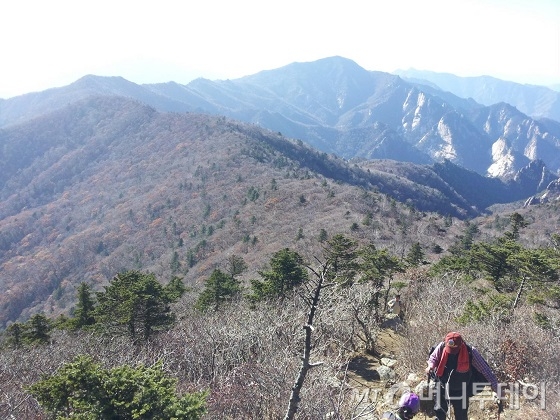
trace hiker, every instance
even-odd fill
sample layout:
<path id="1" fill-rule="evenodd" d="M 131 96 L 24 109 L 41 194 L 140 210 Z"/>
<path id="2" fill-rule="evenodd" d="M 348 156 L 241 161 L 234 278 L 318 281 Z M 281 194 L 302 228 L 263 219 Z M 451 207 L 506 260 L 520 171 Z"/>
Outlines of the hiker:
<path id="1" fill-rule="evenodd" d="M 387 411 L 382 414 L 382 419 L 401 420 L 405 420 L 412 419 L 418 412 L 420 408 L 420 400 L 417 394 L 410 392 L 405 392 L 401 397 L 398 404 L 398 408 L 396 413 L 394 413 Z"/>
<path id="2" fill-rule="evenodd" d="M 398 315 L 401 320 L 403 319 L 402 303 L 400 299 L 400 294 L 396 294 L 394 298 L 390 300 L 389 300 L 388 304 L 391 313 Z"/>
<path id="3" fill-rule="evenodd" d="M 480 391 L 483 385 L 473 385 L 473 383 L 489 383 L 498 399 L 499 410 L 501 410 L 501 404 L 499 400 L 497 379 L 485 360 L 475 348 L 465 343 L 459 332 L 451 332 L 446 335 L 444 340 L 435 347 L 428 358 L 426 372 L 429 376 L 433 376 L 438 385 L 435 390 L 435 412 L 437 420 L 445 420 L 448 411 L 450 402 L 453 407 L 456 420 L 468 420 L 469 397 Z"/>

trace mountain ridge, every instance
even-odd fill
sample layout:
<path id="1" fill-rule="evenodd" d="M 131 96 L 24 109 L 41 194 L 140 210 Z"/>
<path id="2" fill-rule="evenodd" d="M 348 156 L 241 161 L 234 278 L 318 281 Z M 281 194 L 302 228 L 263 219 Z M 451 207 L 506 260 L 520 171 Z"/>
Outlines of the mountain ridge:
<path id="1" fill-rule="evenodd" d="M 402 77 L 406 80 L 420 84 L 428 84 L 433 87 L 449 92 L 461 97 L 471 97 L 477 102 L 487 106 L 502 102 L 509 103 L 524 113 L 538 119 L 543 118 L 549 118 L 560 121 L 560 92 L 553 87 L 517 83 L 498 79 L 490 76 L 460 77 L 452 74 L 412 69 L 407 70 L 398 70 L 393 73 Z"/>
<path id="2" fill-rule="evenodd" d="M 0 129 L 0 160 L 4 165 L 0 189 L 0 324 L 27 317 L 38 310 L 53 314 L 69 310 L 78 282 L 87 281 L 98 289 L 123 268 L 151 270 L 164 280 L 182 274 L 193 288 L 230 253 L 241 254 L 257 268 L 259 259 L 284 247 L 296 247 L 309 256 L 320 253 L 319 231 L 348 232 L 367 237 L 392 225 L 393 212 L 410 213 L 411 209 L 390 200 L 402 200 L 427 211 L 439 209 L 448 214 L 473 216 L 478 213 L 449 189 L 448 195 L 383 172 L 373 172 L 262 128 L 217 116 L 194 113 L 163 113 L 134 100 L 111 96 L 97 96 L 88 98 L 25 123 Z M 366 217 L 374 220 L 375 227 L 359 228 Z M 390 245 L 391 233 L 386 233 L 377 243 Z"/>
<path id="3" fill-rule="evenodd" d="M 558 155 L 558 132 L 548 132 L 549 123 L 536 121 L 512 108 L 495 117 L 491 111 L 496 105 L 484 106 L 432 87 L 426 88 L 405 81 L 397 75 L 365 70 L 351 60 L 341 57 L 329 57 L 309 63 L 296 63 L 233 80 L 217 81 L 197 79 L 186 85 L 171 83 L 139 86 L 120 78 L 104 78 L 96 76 L 87 76 L 68 86 L 5 101 L 0 104 L 0 126 L 15 123 L 67 104 L 71 101 L 95 94 L 115 94 L 136 99 L 161 111 L 172 112 L 203 112 L 257 124 L 274 131 L 282 132 L 285 136 L 302 140 L 321 151 L 336 154 L 348 159 L 355 157 L 386 158 L 385 148 L 378 147 L 388 139 L 403 146 L 403 159 L 417 162 L 450 160 L 482 175 L 510 179 L 531 160 L 541 159 L 553 173 L 560 171 L 560 161 L 552 157 Z M 505 116 L 502 127 L 509 123 L 509 132 L 487 131 L 487 124 L 497 125 L 495 121 Z M 388 136 L 376 134 L 375 126 L 386 125 Z M 515 129 L 519 134 L 513 142 L 508 138 Z M 354 138 L 352 134 L 361 128 L 362 134 Z M 372 134 L 369 138 L 363 135 L 369 128 Z M 540 149 L 530 146 L 530 142 L 540 145 Z"/>
<path id="4" fill-rule="evenodd" d="M 322 230 L 330 234 L 342 232 L 400 255 L 417 240 L 428 251 L 455 234 L 446 228 L 444 218 L 470 219 L 486 213 L 486 205 L 525 199 L 545 187 L 549 175 L 544 164 L 531 164 L 519 172 L 520 178 L 507 181 L 483 176 L 445 159 L 441 166 L 362 158 L 345 159 L 308 146 L 304 141 L 261 126 L 206 113 L 161 111 L 139 100 L 111 95 L 89 95 L 26 121 L 0 127 L 0 254 L 0 326 L 40 311 L 54 315 L 70 311 L 78 282 L 87 281 L 97 290 L 124 269 L 150 270 L 165 281 L 175 275 L 184 276 L 187 285 L 196 289 L 227 255 L 240 254 L 258 271 L 268 256 L 282 248 L 293 247 L 309 258 L 320 254 Z M 393 136 L 391 128 L 377 122 L 379 148 Z M 368 126 L 341 133 L 353 136 L 367 136 Z M 315 126 L 318 136 L 340 132 L 331 127 Z M 341 134 L 340 147 L 352 147 L 353 143 Z M 383 93 L 394 99 L 391 89 L 380 89 Z M 413 101 L 418 102 L 422 95 L 414 92 Z M 91 87 L 91 79 L 80 82 Z"/>

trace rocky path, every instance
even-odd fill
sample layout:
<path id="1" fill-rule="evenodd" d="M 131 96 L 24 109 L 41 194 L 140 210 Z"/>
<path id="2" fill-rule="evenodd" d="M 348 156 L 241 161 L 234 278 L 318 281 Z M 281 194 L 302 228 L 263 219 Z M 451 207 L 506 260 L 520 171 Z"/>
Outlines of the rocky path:
<path id="1" fill-rule="evenodd" d="M 352 359 L 348 366 L 347 381 L 354 391 L 357 408 L 356 412 L 360 414 L 356 418 L 367 420 L 378 419 L 381 412 L 388 407 L 392 400 L 391 396 L 395 383 L 395 374 L 392 368 L 396 362 L 396 356 L 404 341 L 403 337 L 395 331 L 395 325 L 391 325 L 380 330 L 376 343 L 377 356 L 366 354 L 361 354 Z"/>
<path id="2" fill-rule="evenodd" d="M 367 420 L 377 420 L 383 411 L 394 409 L 402 392 L 406 390 L 412 390 L 420 394 L 427 391 L 427 384 L 423 377 L 419 377 L 417 373 L 410 373 L 408 378 L 397 378 L 392 366 L 398 363 L 397 357 L 400 349 L 405 342 L 405 338 L 397 332 L 400 328 L 395 328 L 395 322 L 382 329 L 378 335 L 376 348 L 378 356 L 363 354 L 358 355 L 349 363 L 347 375 L 347 383 L 354 390 L 356 409 L 354 419 Z M 498 417 L 497 408 L 493 403 L 486 403 L 482 406 L 472 398 L 469 413 L 469 420 L 518 419 L 515 413 L 507 410 Z M 431 400 L 424 400 L 421 406 L 421 411 L 414 419 L 434 419 L 428 414 L 433 414 Z"/>

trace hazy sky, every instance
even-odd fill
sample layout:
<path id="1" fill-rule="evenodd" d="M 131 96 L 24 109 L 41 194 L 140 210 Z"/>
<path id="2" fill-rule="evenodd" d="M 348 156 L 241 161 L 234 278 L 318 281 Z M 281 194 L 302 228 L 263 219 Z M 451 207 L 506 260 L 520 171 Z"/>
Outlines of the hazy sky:
<path id="1" fill-rule="evenodd" d="M 506 80 L 543 85 L 560 83 L 560 0 L 550 0 L 281 0 L 109 0 L 1 0 L 0 5 L 0 99 L 66 85 L 85 75 L 120 76 L 136 83 L 152 83 L 172 81 L 185 84 L 194 78 L 231 79 L 298 62 L 306 62 L 337 55 L 352 59 L 367 70 L 391 71 L 411 68 L 451 73 L 461 76 L 489 75 Z"/>

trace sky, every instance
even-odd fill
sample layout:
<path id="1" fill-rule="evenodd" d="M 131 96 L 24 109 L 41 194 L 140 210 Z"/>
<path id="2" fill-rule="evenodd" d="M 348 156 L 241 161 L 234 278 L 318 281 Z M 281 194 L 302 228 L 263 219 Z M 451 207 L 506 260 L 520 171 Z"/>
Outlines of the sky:
<path id="1" fill-rule="evenodd" d="M 271 0 L 48 0 L 2 0 L 0 4 L 0 99 L 67 85 L 86 75 L 119 76 L 139 84 L 174 81 L 183 85 L 198 77 L 210 79 L 232 79 L 284 66 L 294 62 L 308 62 L 332 56 L 341 56 L 352 60 L 367 70 L 391 72 L 410 68 L 455 74 L 462 77 L 487 75 L 514 82 L 542 85 L 560 84 L 560 0 L 554 0 Z"/>

